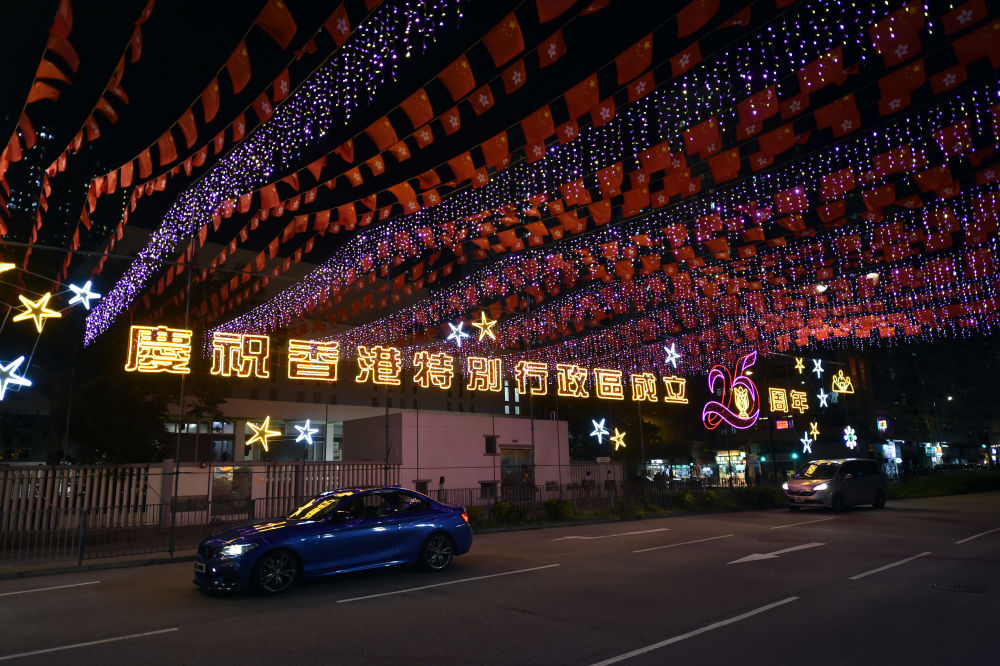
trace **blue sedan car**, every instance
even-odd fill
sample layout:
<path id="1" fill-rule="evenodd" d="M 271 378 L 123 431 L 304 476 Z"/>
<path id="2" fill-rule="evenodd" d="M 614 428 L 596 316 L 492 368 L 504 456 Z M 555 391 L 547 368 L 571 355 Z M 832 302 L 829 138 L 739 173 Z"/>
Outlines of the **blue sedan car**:
<path id="1" fill-rule="evenodd" d="M 283 519 L 235 526 L 206 539 L 200 544 L 196 558 L 194 583 L 204 589 L 230 590 L 255 589 L 270 594 L 282 592 L 301 579 L 414 562 L 432 571 L 444 570 L 456 555 L 461 555 L 470 549 L 473 535 L 464 506 L 439 503 L 420 493 L 396 487 L 365 490 L 351 489 L 328 491 L 314 498 Z"/>

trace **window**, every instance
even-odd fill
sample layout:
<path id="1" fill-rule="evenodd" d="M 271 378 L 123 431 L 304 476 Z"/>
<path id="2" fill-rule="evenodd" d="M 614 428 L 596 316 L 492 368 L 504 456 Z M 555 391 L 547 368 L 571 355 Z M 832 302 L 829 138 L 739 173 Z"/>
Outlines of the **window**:
<path id="1" fill-rule="evenodd" d="M 296 402 L 304 402 L 305 398 L 305 396 L 304 391 L 300 390 L 296 392 Z"/>
<path id="2" fill-rule="evenodd" d="M 480 482 L 480 499 L 495 499 L 497 495 L 497 483 L 494 481 L 490 481 L 486 482 Z"/>
<path id="3" fill-rule="evenodd" d="M 485 445 L 485 454 L 495 455 L 497 452 L 497 447 L 498 435 L 484 435 Z"/>
<path id="4" fill-rule="evenodd" d="M 269 389 L 269 392 L 268 392 L 270 401 L 276 401 L 277 399 L 277 390 L 275 389 Z"/>
<path id="5" fill-rule="evenodd" d="M 396 510 L 401 513 L 408 512 L 412 513 L 428 511 L 430 507 L 429 503 L 425 500 L 416 496 L 403 493 L 396 493 L 397 497 L 397 505 Z"/>
<path id="6" fill-rule="evenodd" d="M 520 394 L 516 387 L 517 386 L 511 386 L 510 380 L 504 380 L 504 413 L 508 415 L 520 415 L 520 408 L 519 404 L 520 400 Z"/>
<path id="7" fill-rule="evenodd" d="M 414 487 L 416 491 L 425 494 L 428 492 L 428 485 L 429 481 L 425 480 L 415 480 L 414 483 Z"/>

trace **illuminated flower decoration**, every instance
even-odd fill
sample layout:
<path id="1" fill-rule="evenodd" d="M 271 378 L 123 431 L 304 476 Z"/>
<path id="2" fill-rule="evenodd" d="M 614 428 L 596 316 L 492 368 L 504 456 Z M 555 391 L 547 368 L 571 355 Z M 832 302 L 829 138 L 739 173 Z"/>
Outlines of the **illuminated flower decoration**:
<path id="1" fill-rule="evenodd" d="M 610 434 L 605 425 L 606 419 L 601 419 L 600 421 L 592 420 L 592 422 L 594 429 L 589 435 L 592 436 L 597 437 L 599 446 L 603 444 L 603 437 Z"/>
<path id="2" fill-rule="evenodd" d="M 845 443 L 848 448 L 853 450 L 857 447 L 858 443 L 855 430 L 851 426 L 847 426 L 844 430 L 844 435 L 843 435 Z"/>
<path id="3" fill-rule="evenodd" d="M 463 332 L 464 322 L 460 322 L 457 326 L 449 322 L 448 324 L 452 332 L 447 338 L 447 340 L 454 340 L 458 348 L 461 348 L 462 340 L 470 337 L 470 334 Z"/>

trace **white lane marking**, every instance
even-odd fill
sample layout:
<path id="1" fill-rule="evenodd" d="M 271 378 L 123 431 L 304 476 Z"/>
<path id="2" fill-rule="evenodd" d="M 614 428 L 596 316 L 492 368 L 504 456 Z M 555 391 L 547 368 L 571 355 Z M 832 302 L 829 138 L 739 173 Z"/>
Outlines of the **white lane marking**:
<path id="1" fill-rule="evenodd" d="M 24 590 L 10 592 L 0 593 L 0 597 L 9 596 L 39 592 L 77 587 L 91 585 L 100 583 L 100 581 L 89 581 L 80 583 L 49 587 Z"/>
<path id="2" fill-rule="evenodd" d="M 827 521 L 836 519 L 833 517 L 829 517 L 831 518 L 826 518 L 808 521 L 791 524 L 779 525 L 780 526 L 771 527 L 772 530 L 779 529 L 820 522 Z"/>
<path id="3" fill-rule="evenodd" d="M 955 544 L 962 544 L 975 539 L 989 534 L 995 532 L 1000 531 L 1000 528 L 995 528 L 966 538 L 955 542 Z"/>
<path id="4" fill-rule="evenodd" d="M 542 566 L 500 573 L 467 578 L 394 591 L 344 599 L 337 600 L 337 603 L 345 603 L 412 592 L 455 584 L 523 573 L 533 572 L 560 566 L 559 564 L 552 564 Z"/>
<path id="5" fill-rule="evenodd" d="M 814 542 L 791 547 L 768 553 L 755 553 L 745 557 L 728 563 L 729 564 L 743 563 L 776 558 L 782 554 L 827 545 L 824 543 Z"/>
<path id="6" fill-rule="evenodd" d="M 723 535 L 689 541 L 665 545 L 631 551 L 634 553 L 639 553 L 670 548 L 697 543 L 720 539 L 735 536 L 732 534 L 726 534 L 728 535 Z"/>
<path id="7" fill-rule="evenodd" d="M 103 639 L 96 640 L 49 648 L 0 656 L 0 661 L 4 661 L 31 656 L 33 656 L 72 649 L 144 637 L 178 631 L 177 627 L 163 629 Z"/>
<path id="8" fill-rule="evenodd" d="M 554 539 L 552 540 L 554 541 L 575 539 L 582 540 L 602 539 L 606 538 L 644 534 L 667 531 L 671 528 L 657 528 L 646 530 L 606 535 L 592 536 L 567 536 Z"/>
<path id="9" fill-rule="evenodd" d="M 865 577 L 909 562 L 924 556 L 931 554 L 931 551 L 926 551 L 916 555 L 863 573 L 850 577 L 850 580 L 857 580 Z"/>
<path id="10" fill-rule="evenodd" d="M 606 666 L 648 653 L 661 648 L 725 626 L 736 623 L 762 613 L 795 601 L 800 598 L 793 596 L 758 608 L 736 616 L 694 630 L 639 649 L 634 650 L 596 663 L 591 666 Z"/>

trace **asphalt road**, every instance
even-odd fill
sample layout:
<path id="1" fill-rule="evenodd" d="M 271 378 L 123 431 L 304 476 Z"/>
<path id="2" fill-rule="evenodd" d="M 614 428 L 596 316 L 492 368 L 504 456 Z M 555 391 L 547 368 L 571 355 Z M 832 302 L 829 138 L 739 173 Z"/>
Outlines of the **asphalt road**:
<path id="1" fill-rule="evenodd" d="M 193 663 L 226 664 L 596 664 L 732 663 L 749 664 L 984 664 L 1000 660 L 1000 492 L 892 503 L 883 511 L 861 508 L 838 514 L 774 510 L 680 517 L 478 535 L 471 551 L 441 575 L 397 569 L 336 577 L 302 585 L 278 597 L 202 595 L 191 583 L 191 562 L 0 581 L 0 661 L 25 664 Z"/>

